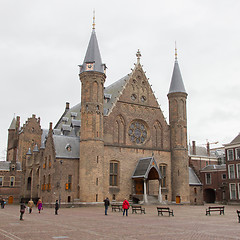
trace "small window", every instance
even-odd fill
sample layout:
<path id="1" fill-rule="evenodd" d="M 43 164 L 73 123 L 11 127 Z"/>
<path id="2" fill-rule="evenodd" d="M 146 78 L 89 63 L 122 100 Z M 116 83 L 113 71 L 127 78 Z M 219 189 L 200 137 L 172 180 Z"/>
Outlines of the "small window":
<path id="1" fill-rule="evenodd" d="M 222 179 L 226 179 L 226 174 L 222 174 Z"/>
<path id="2" fill-rule="evenodd" d="M 238 148 L 235 150 L 236 156 L 235 154 L 236 158 L 236 159 L 240 159 L 240 148 Z"/>
<path id="3" fill-rule="evenodd" d="M 160 172 L 162 176 L 161 183 L 161 187 L 166 188 L 166 174 L 167 166 L 162 164 L 161 163 L 159 167 L 160 171 Z"/>
<path id="4" fill-rule="evenodd" d="M 229 184 L 230 194 L 230 198 L 231 200 L 235 200 L 236 198 L 236 184 L 235 183 L 231 183 Z"/>
<path id="5" fill-rule="evenodd" d="M 237 178 L 240 178 L 240 164 L 238 164 L 236 165 L 237 169 L 236 168 L 237 171 Z"/>
<path id="6" fill-rule="evenodd" d="M 205 177 L 206 184 L 211 184 L 211 173 L 207 173 L 206 172 Z"/>
<path id="7" fill-rule="evenodd" d="M 72 175 L 68 175 L 68 189 L 71 190 L 72 188 Z"/>
<path id="8" fill-rule="evenodd" d="M 13 187 L 15 184 L 15 178 L 16 177 L 12 176 L 10 178 L 10 187 Z"/>
<path id="9" fill-rule="evenodd" d="M 234 160 L 234 158 L 233 149 L 228 149 L 227 152 L 227 157 L 228 161 L 230 161 Z"/>
<path id="10" fill-rule="evenodd" d="M 11 170 L 14 171 L 15 169 L 15 165 L 13 163 L 11 166 Z"/>
<path id="11" fill-rule="evenodd" d="M 132 94 L 131 97 L 132 100 L 135 101 L 137 97 L 136 94 Z"/>
<path id="12" fill-rule="evenodd" d="M 110 165 L 110 186 L 117 186 L 118 184 L 118 163 L 116 162 L 111 162 Z"/>
<path id="13" fill-rule="evenodd" d="M 0 176 L 0 186 L 3 186 L 3 183 L 4 177 Z"/>
<path id="14" fill-rule="evenodd" d="M 235 174 L 234 165 L 232 164 L 228 166 L 228 173 L 229 179 L 235 179 Z"/>

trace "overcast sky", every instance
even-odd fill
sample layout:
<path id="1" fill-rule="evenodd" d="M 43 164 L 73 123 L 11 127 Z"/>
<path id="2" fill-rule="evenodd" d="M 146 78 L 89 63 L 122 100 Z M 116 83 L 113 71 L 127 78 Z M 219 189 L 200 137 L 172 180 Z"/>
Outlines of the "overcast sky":
<path id="1" fill-rule="evenodd" d="M 70 102 L 70 107 L 80 102 L 80 83 L 78 75 L 79 71 L 78 65 L 82 64 L 90 37 L 92 29 L 93 8 L 96 13 L 96 32 L 103 62 L 108 66 L 107 73 L 106 86 L 118 80 L 130 72 L 136 62 L 136 53 L 139 48 L 142 55 L 141 62 L 162 110 L 168 122 L 168 103 L 167 94 L 169 89 L 174 63 L 174 55 L 175 41 L 177 42 L 179 66 L 188 95 L 187 109 L 188 113 L 188 136 L 191 141 L 196 140 L 198 144 L 205 144 L 207 139 L 211 142 L 229 143 L 239 132 L 240 108 L 240 98 L 239 94 L 240 86 L 240 1 L 236 0 L 200 0 L 170 0 L 166 1 L 158 0 L 123 0 L 119 1 L 109 0 L 84 1 L 80 0 L 43 0 L 39 1 L 31 0 L 0 0 L 0 78 L 1 82 L 0 97 L 1 118 L 0 123 L 0 159 L 5 159 L 4 151 L 7 146 L 7 132 L 14 115 L 21 117 L 21 125 L 33 114 L 41 118 L 41 128 L 48 128 L 50 122 L 56 123 L 64 111 L 66 102 Z"/>

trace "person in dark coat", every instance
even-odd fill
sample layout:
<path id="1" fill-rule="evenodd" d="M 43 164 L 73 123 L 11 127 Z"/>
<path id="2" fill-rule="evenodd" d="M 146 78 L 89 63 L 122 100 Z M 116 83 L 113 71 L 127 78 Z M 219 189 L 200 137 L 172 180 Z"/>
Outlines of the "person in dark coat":
<path id="1" fill-rule="evenodd" d="M 126 211 L 126 216 L 128 216 L 129 203 L 125 197 L 124 203 L 123 201 L 122 207 L 124 211 L 123 212 L 123 217 Z"/>
<path id="2" fill-rule="evenodd" d="M 26 207 L 24 203 L 22 201 L 20 204 L 20 220 L 24 220 L 23 217 L 24 212 L 25 214 L 25 209 Z"/>
<path id="3" fill-rule="evenodd" d="M 110 204 L 110 202 L 107 196 L 106 199 L 104 201 L 105 211 L 105 215 L 107 215 L 108 208 Z"/>
<path id="4" fill-rule="evenodd" d="M 55 215 L 58 215 L 59 204 L 57 199 L 56 201 L 55 206 Z"/>

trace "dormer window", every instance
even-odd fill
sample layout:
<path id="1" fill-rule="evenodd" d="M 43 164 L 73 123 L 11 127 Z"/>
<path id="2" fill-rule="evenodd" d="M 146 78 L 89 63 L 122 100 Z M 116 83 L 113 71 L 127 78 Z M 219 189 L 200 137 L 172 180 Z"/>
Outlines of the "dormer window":
<path id="1" fill-rule="evenodd" d="M 68 144 L 66 145 L 66 149 L 69 153 L 70 152 L 72 147 L 70 146 L 72 145 Z"/>

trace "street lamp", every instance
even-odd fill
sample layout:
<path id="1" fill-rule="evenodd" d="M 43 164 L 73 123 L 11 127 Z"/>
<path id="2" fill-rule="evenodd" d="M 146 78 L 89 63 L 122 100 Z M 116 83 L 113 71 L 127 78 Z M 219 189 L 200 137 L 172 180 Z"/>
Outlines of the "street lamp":
<path id="1" fill-rule="evenodd" d="M 60 176 L 59 189 L 59 206 L 60 208 L 61 200 L 61 182 L 62 172 L 62 168 L 63 160 L 60 160 Z"/>

